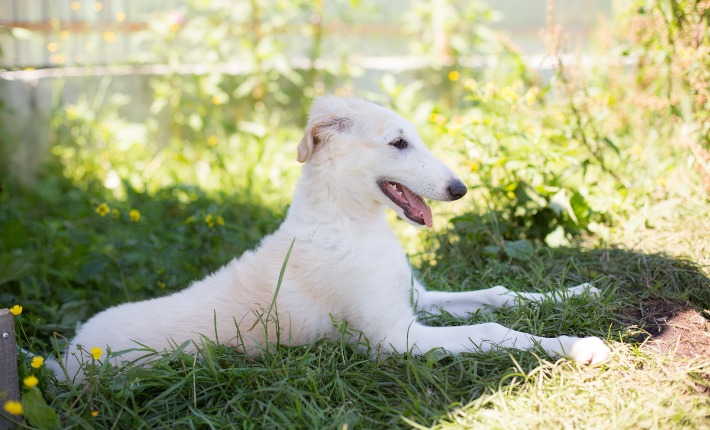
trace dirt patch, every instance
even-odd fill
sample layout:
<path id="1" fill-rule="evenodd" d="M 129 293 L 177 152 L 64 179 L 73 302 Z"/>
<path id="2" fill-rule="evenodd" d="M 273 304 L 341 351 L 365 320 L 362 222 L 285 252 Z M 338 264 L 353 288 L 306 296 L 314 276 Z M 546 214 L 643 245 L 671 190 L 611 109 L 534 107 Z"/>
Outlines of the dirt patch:
<path id="1" fill-rule="evenodd" d="M 660 298 L 642 300 L 640 309 L 632 311 L 630 315 L 643 331 L 637 338 L 638 342 L 645 342 L 643 349 L 663 354 L 672 353 L 676 358 L 689 359 L 706 358 L 710 357 L 710 315 L 705 311 L 701 312 L 683 303 Z"/>

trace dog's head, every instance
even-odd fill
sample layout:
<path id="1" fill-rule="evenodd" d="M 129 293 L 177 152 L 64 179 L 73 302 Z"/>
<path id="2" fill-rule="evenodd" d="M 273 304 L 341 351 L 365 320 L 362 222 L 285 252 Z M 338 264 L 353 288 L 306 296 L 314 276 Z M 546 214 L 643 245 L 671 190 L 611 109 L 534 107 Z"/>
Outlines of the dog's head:
<path id="1" fill-rule="evenodd" d="M 342 191 L 343 197 L 362 205 L 380 204 L 390 207 L 402 218 L 417 226 L 432 226 L 432 213 L 424 198 L 442 201 L 457 200 L 466 194 L 467 188 L 454 174 L 429 151 L 411 123 L 395 113 L 372 103 L 352 98 L 320 97 L 313 102 L 304 136 L 298 147 L 298 161 L 309 164 L 319 171 L 327 173 L 329 179 Z"/>

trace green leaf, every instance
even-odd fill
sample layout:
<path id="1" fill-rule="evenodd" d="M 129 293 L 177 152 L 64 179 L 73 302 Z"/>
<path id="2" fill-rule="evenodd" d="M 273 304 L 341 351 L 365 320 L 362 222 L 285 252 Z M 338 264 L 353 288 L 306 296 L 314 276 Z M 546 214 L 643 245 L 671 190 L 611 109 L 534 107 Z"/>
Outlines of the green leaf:
<path id="1" fill-rule="evenodd" d="M 60 429 L 60 421 L 54 409 L 48 406 L 40 391 L 36 388 L 33 388 L 23 394 L 22 401 L 23 415 L 30 423 L 40 429 Z"/>
<path id="2" fill-rule="evenodd" d="M 514 259 L 523 260 L 529 260 L 533 256 L 534 252 L 534 248 L 531 242 L 527 240 L 518 240 L 516 241 L 506 242 L 503 247 L 503 250 L 505 254 Z"/>
<path id="3" fill-rule="evenodd" d="M 621 156 L 621 153 L 617 146 L 616 146 L 610 138 L 606 137 L 605 136 L 602 140 L 611 148 L 612 148 L 617 155 L 617 156 Z"/>
<path id="4" fill-rule="evenodd" d="M 32 272 L 33 268 L 34 268 L 32 264 L 23 260 L 15 258 L 9 254 L 2 254 L 0 257 L 0 285 L 1 285 L 7 282 L 19 279 Z"/>

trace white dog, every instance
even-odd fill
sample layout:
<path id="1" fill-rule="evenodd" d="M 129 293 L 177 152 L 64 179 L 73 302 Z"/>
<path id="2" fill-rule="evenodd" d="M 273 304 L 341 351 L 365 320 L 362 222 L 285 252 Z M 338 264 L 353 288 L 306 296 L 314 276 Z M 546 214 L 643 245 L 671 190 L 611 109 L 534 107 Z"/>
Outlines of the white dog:
<path id="1" fill-rule="evenodd" d="M 101 312 L 83 325 L 69 346 L 65 362 L 70 377 L 83 378 L 80 362 L 91 360 L 90 350 L 94 347 L 126 352 L 112 359 L 116 364 L 141 358 L 146 352 L 134 350 L 142 345 L 161 351 L 192 340 L 190 349 L 195 350 L 203 336 L 254 355 L 275 342 L 292 345 L 308 344 L 321 338 L 337 339 L 340 334 L 332 321 L 343 321 L 366 336 L 370 344 L 382 351 L 420 354 L 437 347 L 453 353 L 488 350 L 497 347 L 528 349 L 538 346 L 552 356 L 568 356 L 578 362 L 594 364 L 608 360 L 611 351 L 598 337 L 578 338 L 571 337 L 543 338 L 515 331 L 494 323 L 451 327 L 430 327 L 418 322 L 415 312 L 443 310 L 459 317 L 485 306 L 500 307 L 520 299 L 541 300 L 542 294 L 514 293 L 501 286 L 463 293 L 427 291 L 416 278 L 400 245 L 385 219 L 386 206 L 413 225 L 432 227 L 432 213 L 423 198 L 448 202 L 463 197 L 467 189 L 454 173 L 431 154 L 411 123 L 389 110 L 361 100 L 324 97 L 314 101 L 304 137 L 298 147 L 298 161 L 305 163 L 287 218 L 277 231 L 264 239 L 256 249 L 243 254 L 203 280 L 178 293 L 156 299 L 116 306 Z M 597 290 L 586 284 L 567 290 L 567 296 Z"/>

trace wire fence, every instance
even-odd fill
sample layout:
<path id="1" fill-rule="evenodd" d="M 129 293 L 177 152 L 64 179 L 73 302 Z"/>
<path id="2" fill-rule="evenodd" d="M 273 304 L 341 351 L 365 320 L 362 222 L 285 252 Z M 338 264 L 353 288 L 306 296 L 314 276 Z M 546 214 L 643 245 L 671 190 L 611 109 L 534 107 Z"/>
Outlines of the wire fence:
<path id="1" fill-rule="evenodd" d="M 178 10 L 196 1 L 186 0 L 0 0 L 0 64 L 7 69 L 112 65 L 143 63 L 137 55 L 143 48 L 141 35 L 157 14 Z M 337 19 L 330 19 L 324 28 L 330 36 L 350 43 L 352 52 L 371 57 L 394 55 L 405 51 L 411 35 L 406 33 L 404 18 L 419 2 L 412 0 L 394 0 L 362 6 L 364 2 L 320 0 L 326 9 L 339 10 L 344 13 L 330 13 Z M 504 19 L 494 25 L 507 33 L 514 42 L 530 53 L 542 49 L 537 35 L 540 28 L 546 24 L 546 0 L 489 0 L 487 5 L 501 12 Z M 609 16 L 611 12 L 611 0 L 567 0 L 557 2 L 555 9 L 556 20 L 565 25 L 566 31 L 578 38 L 585 38 L 601 16 Z M 307 24 L 310 17 L 307 3 L 304 12 L 292 24 L 296 35 L 295 27 Z M 351 17 L 347 9 L 357 3 L 363 12 Z M 220 0 L 226 4 L 232 4 L 236 7 L 248 0 Z"/>

